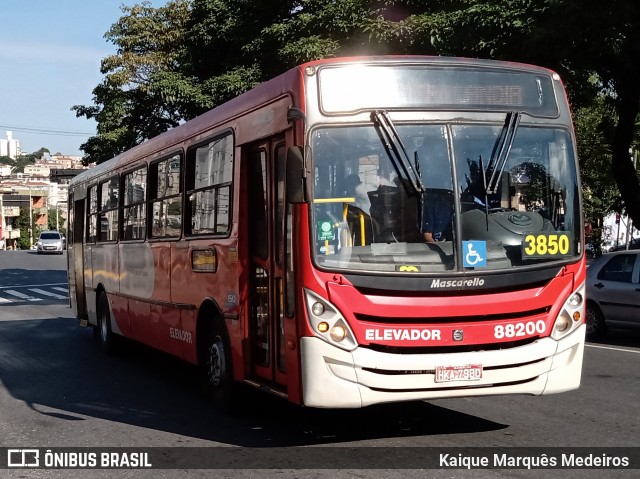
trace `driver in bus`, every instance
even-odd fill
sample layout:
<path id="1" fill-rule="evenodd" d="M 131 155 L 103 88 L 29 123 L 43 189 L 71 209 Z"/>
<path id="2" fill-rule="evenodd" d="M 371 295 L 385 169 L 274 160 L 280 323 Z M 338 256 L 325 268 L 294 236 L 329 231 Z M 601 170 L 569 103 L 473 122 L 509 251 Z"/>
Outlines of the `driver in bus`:
<path id="1" fill-rule="evenodd" d="M 344 181 L 345 192 L 346 196 L 355 198 L 355 206 L 368 215 L 370 212 L 370 208 L 371 204 L 365 187 L 358 174 L 349 174 Z"/>
<path id="2" fill-rule="evenodd" d="M 422 198 L 422 233 L 424 241 L 430 243 L 441 241 L 451 241 L 453 237 L 453 224 L 454 207 L 452 185 L 451 167 L 446 150 L 433 149 L 420 155 L 421 162 L 424 166 L 423 182 L 426 188 Z"/>

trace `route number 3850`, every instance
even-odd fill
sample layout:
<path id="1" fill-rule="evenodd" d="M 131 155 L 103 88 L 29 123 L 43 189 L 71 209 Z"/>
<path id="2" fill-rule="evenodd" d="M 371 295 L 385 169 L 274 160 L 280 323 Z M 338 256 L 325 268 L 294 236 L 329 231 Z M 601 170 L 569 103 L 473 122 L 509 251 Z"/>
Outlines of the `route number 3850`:
<path id="1" fill-rule="evenodd" d="M 523 246 L 523 253 L 525 257 L 537 257 L 560 256 L 565 256 L 571 253 L 571 243 L 568 234 L 529 234 L 525 236 Z"/>

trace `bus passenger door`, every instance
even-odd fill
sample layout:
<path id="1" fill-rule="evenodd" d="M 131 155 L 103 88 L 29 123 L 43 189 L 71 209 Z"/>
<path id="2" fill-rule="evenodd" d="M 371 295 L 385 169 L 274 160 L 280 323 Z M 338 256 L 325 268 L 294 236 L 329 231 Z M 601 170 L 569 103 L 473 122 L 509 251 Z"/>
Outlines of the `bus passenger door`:
<path id="1" fill-rule="evenodd" d="M 286 385 L 285 336 L 283 261 L 284 263 L 284 171 L 285 145 L 283 137 L 279 137 L 251 146 L 247 160 L 248 190 L 246 209 L 248 218 L 249 252 L 250 259 L 249 278 L 249 322 L 251 370 L 255 377 L 280 386 Z"/>
<path id="2" fill-rule="evenodd" d="M 70 193 L 69 207 L 69 213 L 67 237 L 67 253 L 69 284 L 69 293 L 70 301 L 73 311 L 80 320 L 87 320 L 87 309 L 84 282 L 84 240 L 83 242 L 85 223 L 85 199 L 76 200 L 72 193 Z"/>

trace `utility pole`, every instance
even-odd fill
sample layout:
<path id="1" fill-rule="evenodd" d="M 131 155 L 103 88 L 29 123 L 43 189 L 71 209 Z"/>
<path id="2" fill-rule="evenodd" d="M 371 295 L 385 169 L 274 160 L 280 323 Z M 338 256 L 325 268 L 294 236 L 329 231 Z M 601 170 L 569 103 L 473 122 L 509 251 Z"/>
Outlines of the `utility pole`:
<path id="1" fill-rule="evenodd" d="M 630 241 L 630 237 L 633 238 L 633 230 L 634 226 L 632 221 L 627 212 L 627 219 L 625 237 L 625 249 L 628 250 Z M 636 172 L 637 158 L 637 151 L 633 145 L 629 150 L 630 155 L 632 160 L 634 173 Z"/>
<path id="2" fill-rule="evenodd" d="M 33 243 L 33 224 L 32 201 L 31 190 L 29 187 L 29 241 L 29 249 L 32 247 Z"/>
<path id="3" fill-rule="evenodd" d="M 0 250 L 2 250 L 6 249 L 6 246 L 4 238 L 5 223 L 4 216 L 3 195 L 4 194 L 0 193 Z"/>

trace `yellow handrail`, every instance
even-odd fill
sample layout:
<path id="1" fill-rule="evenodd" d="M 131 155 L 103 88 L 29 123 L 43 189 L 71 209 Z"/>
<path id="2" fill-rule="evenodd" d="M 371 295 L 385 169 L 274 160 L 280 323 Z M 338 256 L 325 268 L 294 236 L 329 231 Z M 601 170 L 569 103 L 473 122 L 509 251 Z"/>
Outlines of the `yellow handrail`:
<path id="1" fill-rule="evenodd" d="M 316 204 L 331 203 L 337 203 L 341 202 L 350 203 L 354 203 L 355 201 L 355 197 L 342 197 L 340 198 L 317 198 L 312 201 Z"/>

